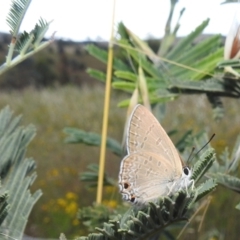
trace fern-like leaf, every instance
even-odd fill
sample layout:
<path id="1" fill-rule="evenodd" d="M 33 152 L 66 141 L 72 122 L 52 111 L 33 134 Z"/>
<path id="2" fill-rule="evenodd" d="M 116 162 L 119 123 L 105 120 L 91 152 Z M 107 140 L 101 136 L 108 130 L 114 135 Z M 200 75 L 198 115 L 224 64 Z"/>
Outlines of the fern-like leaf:
<path id="1" fill-rule="evenodd" d="M 10 196 L 6 193 L 2 194 L 0 196 L 0 226 L 1 226 L 7 215 L 9 210 L 8 197 Z"/>
<path id="2" fill-rule="evenodd" d="M 34 48 L 37 48 L 42 40 L 45 34 L 49 28 L 49 26 L 51 22 L 46 22 L 44 19 L 40 18 L 39 23 L 36 24 L 34 29 L 30 32 L 34 35 L 34 40 L 33 42 Z"/>
<path id="3" fill-rule="evenodd" d="M 228 166 L 227 172 L 231 172 L 232 173 L 236 172 L 237 169 L 239 165 L 240 157 L 240 135 L 238 136 L 233 149 L 232 152 L 231 157 L 231 161 Z"/>
<path id="4" fill-rule="evenodd" d="M 196 201 L 198 201 L 209 193 L 213 191 L 216 187 L 217 185 L 215 180 L 211 178 L 209 179 L 203 183 L 196 189 L 197 193 Z"/>
<path id="5" fill-rule="evenodd" d="M 26 128 L 19 126 L 20 121 L 20 117 L 14 118 L 12 117 L 12 113 L 8 107 L 7 107 L 0 112 L 0 125 L 5 126 L 5 129 L 0 129 L 1 134 L 0 137 L 0 174 L 3 192 L 8 192 L 9 196 L 8 200 L 10 207 L 8 211 L 9 213 L 5 218 L 0 227 L 0 232 L 4 234 L 7 228 L 7 234 L 13 238 L 21 239 L 30 213 L 34 205 L 41 195 L 42 193 L 39 189 L 33 194 L 30 193 L 29 188 L 36 178 L 36 174 L 34 171 L 36 166 L 34 160 L 25 158 L 26 147 L 35 135 L 35 128 L 31 125 Z"/>
<path id="6" fill-rule="evenodd" d="M 86 48 L 89 53 L 90 54 L 95 57 L 99 60 L 104 63 L 107 63 L 108 55 L 107 51 L 100 48 L 92 44 L 90 45 L 88 45 L 87 48 Z M 122 60 L 115 57 L 113 61 L 113 68 L 118 70 L 129 71 L 130 69 Z"/>
<path id="7" fill-rule="evenodd" d="M 96 228 L 100 233 L 89 234 L 89 237 L 82 237 L 77 239 L 93 240 L 106 239 L 104 240 L 116 239 L 121 240 L 125 239 L 132 240 L 137 240 L 151 239 L 162 234 L 168 226 L 180 222 L 186 221 L 188 218 L 187 214 L 192 205 L 214 189 L 216 185 L 211 178 L 192 191 L 189 188 L 188 192 L 184 189 L 169 197 L 165 197 L 157 199 L 144 205 L 132 207 L 129 211 L 127 211 L 123 217 L 119 216 L 112 220 L 105 223 L 102 228 Z M 214 153 L 212 149 L 207 151 L 201 158 L 200 163 L 194 164 L 196 165 L 193 176 L 196 180 L 200 179 L 207 170 L 213 161 L 214 159 Z M 204 167 L 205 163 L 208 167 Z"/>
<path id="8" fill-rule="evenodd" d="M 221 120 L 223 118 L 224 114 L 224 110 L 222 100 L 221 101 L 220 97 L 213 95 L 215 94 L 208 93 L 207 95 L 208 99 L 212 106 L 213 110 L 213 118 L 217 121 Z"/>
<path id="9" fill-rule="evenodd" d="M 203 21 L 193 32 L 186 37 L 181 40 L 177 45 L 177 46 L 170 51 L 165 57 L 169 59 L 173 59 L 179 55 L 181 53 L 187 48 L 190 48 L 191 45 L 190 45 L 195 38 L 202 33 L 203 30 L 205 29 L 209 22 L 209 19 L 208 19 L 204 21 Z"/>
<path id="10" fill-rule="evenodd" d="M 200 159 L 194 166 L 192 175 L 192 179 L 196 182 L 203 176 L 212 165 L 215 160 L 215 154 L 213 149 L 208 149 L 200 158 Z"/>
<path id="11" fill-rule="evenodd" d="M 185 214 L 184 210 L 189 200 L 194 196 L 188 197 L 186 193 L 178 193 L 172 198 L 160 198 L 155 202 L 151 202 L 145 206 L 141 208 L 131 208 L 131 210 L 126 212 L 127 216 L 123 216 L 122 218 L 119 216 L 113 220 L 109 221 L 108 223 L 104 223 L 103 228 L 96 228 L 101 234 L 91 234 L 87 237 L 77 239 L 92 239 L 96 240 L 103 239 L 121 239 L 136 240 L 151 239 L 152 236 L 158 235 L 170 224 L 181 221 L 185 221 L 188 219 L 183 215 Z"/>
<path id="12" fill-rule="evenodd" d="M 42 18 L 38 21 L 40 22 L 36 24 L 34 29 L 30 32 L 32 33 L 28 33 L 25 31 L 23 32 L 20 37 L 17 41 L 16 46 L 16 50 L 20 52 L 21 55 L 25 54 L 27 52 L 32 49 L 36 49 L 39 45 L 48 29 L 50 24 L 50 21 L 49 23 L 42 19 Z"/>
<path id="13" fill-rule="evenodd" d="M 98 183 L 98 179 L 99 165 L 97 164 L 89 164 L 87 168 L 92 171 L 88 172 L 82 172 L 80 176 L 80 180 L 84 182 L 91 182 L 86 186 L 89 188 L 96 187 Z M 108 174 L 104 174 L 103 185 L 106 186 L 117 186 L 116 181 L 115 181 L 111 178 L 106 175 Z"/>
<path id="14" fill-rule="evenodd" d="M 211 173 L 211 176 L 215 178 L 218 183 L 236 192 L 240 193 L 240 179 L 236 177 L 226 174 L 222 173 Z"/>
<path id="15" fill-rule="evenodd" d="M 208 184 L 209 189 L 205 185 L 205 191 L 198 195 L 197 191 L 191 192 L 189 196 L 184 190 L 177 193 L 171 197 L 160 198 L 154 202 L 150 202 L 144 206 L 140 207 L 133 207 L 122 217 L 119 215 L 113 220 L 108 221 L 108 223 L 104 223 L 103 228 L 97 228 L 95 229 L 101 233 L 93 233 L 88 235 L 88 237 L 81 237 L 76 240 L 91 240 L 98 240 L 103 239 L 107 240 L 114 239 L 142 240 L 153 239 L 153 237 L 160 236 L 167 227 L 178 222 L 184 222 L 188 220 L 186 213 L 190 206 L 194 203 L 196 199 L 199 199 L 207 193 L 210 188 L 212 189 L 212 185 Z"/>
<path id="16" fill-rule="evenodd" d="M 7 18 L 7 22 L 11 30 L 11 33 L 14 38 L 17 38 L 17 35 L 23 19 L 28 8 L 31 2 L 31 0 L 13 0 L 12 3 L 9 14 L 8 14 Z"/>
<path id="17" fill-rule="evenodd" d="M 65 140 L 66 143 L 83 143 L 87 145 L 98 146 L 100 146 L 101 142 L 101 137 L 99 134 L 90 132 L 86 132 L 82 130 L 68 127 L 64 129 L 64 132 L 69 135 L 68 136 Z M 120 156 L 122 156 L 122 148 L 120 144 L 115 140 L 109 137 L 107 139 L 107 148 L 117 155 Z"/>
<path id="18" fill-rule="evenodd" d="M 25 54 L 29 48 L 32 44 L 34 37 L 34 35 L 32 34 L 30 34 L 25 31 L 21 34 L 21 35 L 19 39 L 17 41 L 15 49 L 17 51 L 21 53 L 19 54 Z"/>

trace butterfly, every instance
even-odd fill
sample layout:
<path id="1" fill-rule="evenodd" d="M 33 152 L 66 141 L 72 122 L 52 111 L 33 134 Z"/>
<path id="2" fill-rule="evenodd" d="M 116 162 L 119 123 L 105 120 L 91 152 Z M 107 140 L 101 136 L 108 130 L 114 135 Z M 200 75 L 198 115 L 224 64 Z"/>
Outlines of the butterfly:
<path id="1" fill-rule="evenodd" d="M 144 204 L 161 196 L 168 196 L 184 188 L 186 189 L 191 183 L 193 188 L 194 180 L 191 179 L 192 172 L 190 168 L 184 165 L 180 157 L 178 152 L 167 134 L 158 121 L 150 111 L 139 103 L 134 109 L 129 119 L 127 130 L 126 144 L 127 150 L 127 155 L 123 159 L 120 166 L 119 179 L 119 185 L 120 191 L 124 199 L 133 203 L 134 204 Z"/>

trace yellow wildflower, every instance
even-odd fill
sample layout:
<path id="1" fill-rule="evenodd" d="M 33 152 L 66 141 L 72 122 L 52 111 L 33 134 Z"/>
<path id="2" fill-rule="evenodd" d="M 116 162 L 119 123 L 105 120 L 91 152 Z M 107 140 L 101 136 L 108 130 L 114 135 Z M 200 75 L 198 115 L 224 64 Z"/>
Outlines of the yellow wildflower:
<path id="1" fill-rule="evenodd" d="M 62 207 L 65 208 L 67 204 L 66 200 L 62 199 L 64 198 L 60 198 L 58 199 L 57 200 L 57 204 Z"/>
<path id="2" fill-rule="evenodd" d="M 117 201 L 113 200 L 104 200 L 103 203 L 105 205 L 108 207 L 112 208 L 116 208 L 117 206 Z"/>
<path id="3" fill-rule="evenodd" d="M 78 209 L 77 203 L 76 202 L 72 202 L 66 206 L 65 211 L 67 214 L 72 215 L 76 214 L 76 213 Z"/>
<path id="4" fill-rule="evenodd" d="M 66 195 L 66 199 L 71 200 L 77 200 L 77 195 L 76 194 L 72 192 L 68 192 Z"/>
<path id="5" fill-rule="evenodd" d="M 58 169 L 52 169 L 51 174 L 51 175 L 55 177 L 59 176 L 59 172 Z"/>
<path id="6" fill-rule="evenodd" d="M 73 226 L 75 226 L 79 225 L 79 220 L 75 218 L 72 222 Z"/>

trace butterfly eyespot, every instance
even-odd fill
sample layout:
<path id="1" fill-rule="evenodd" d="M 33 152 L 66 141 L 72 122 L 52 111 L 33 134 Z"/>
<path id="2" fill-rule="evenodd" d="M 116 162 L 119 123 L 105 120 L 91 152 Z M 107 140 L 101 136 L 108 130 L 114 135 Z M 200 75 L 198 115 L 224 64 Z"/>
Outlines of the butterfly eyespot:
<path id="1" fill-rule="evenodd" d="M 189 175 L 189 168 L 188 167 L 184 167 L 183 170 L 183 171 L 185 175 Z"/>
<path id="2" fill-rule="evenodd" d="M 135 202 L 135 197 L 133 196 L 132 195 L 130 200 L 132 203 Z"/>
<path id="3" fill-rule="evenodd" d="M 129 117 L 126 136 L 126 152 L 127 154 L 121 162 L 119 176 L 119 184 L 120 192 L 125 200 L 133 204 L 140 205 L 146 202 L 153 200 L 159 196 L 168 196 L 173 194 L 181 189 L 186 189 L 192 182 L 192 189 L 194 181 L 191 177 L 192 175 L 192 169 L 184 165 L 176 149 L 167 134 L 158 121 L 148 109 L 143 106 L 138 104 L 134 109 Z"/>

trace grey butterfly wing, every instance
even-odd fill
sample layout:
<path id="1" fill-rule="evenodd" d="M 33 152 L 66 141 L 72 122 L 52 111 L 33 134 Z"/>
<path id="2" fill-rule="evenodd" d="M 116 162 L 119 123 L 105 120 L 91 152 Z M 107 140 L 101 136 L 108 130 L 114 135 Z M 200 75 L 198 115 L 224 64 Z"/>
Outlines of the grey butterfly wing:
<path id="1" fill-rule="evenodd" d="M 168 160 L 172 166 L 173 170 L 177 176 L 181 175 L 182 171 L 182 163 L 178 153 L 170 138 L 169 138 L 167 134 L 158 121 L 154 116 L 148 109 L 141 105 L 137 105 L 133 111 L 131 116 L 130 116 L 127 134 L 127 150 L 129 154 L 134 153 L 141 151 L 145 151 L 152 152 L 159 155 L 162 158 Z"/>
<path id="2" fill-rule="evenodd" d="M 121 163 L 119 178 L 119 187 L 124 199 L 130 201 L 134 203 L 143 203 L 155 199 L 159 196 L 164 196 L 168 195 L 173 184 L 181 178 L 176 177 L 172 170 L 172 166 L 170 162 L 161 156 L 151 152 L 139 152 L 137 153 L 132 153 L 124 158 Z"/>

